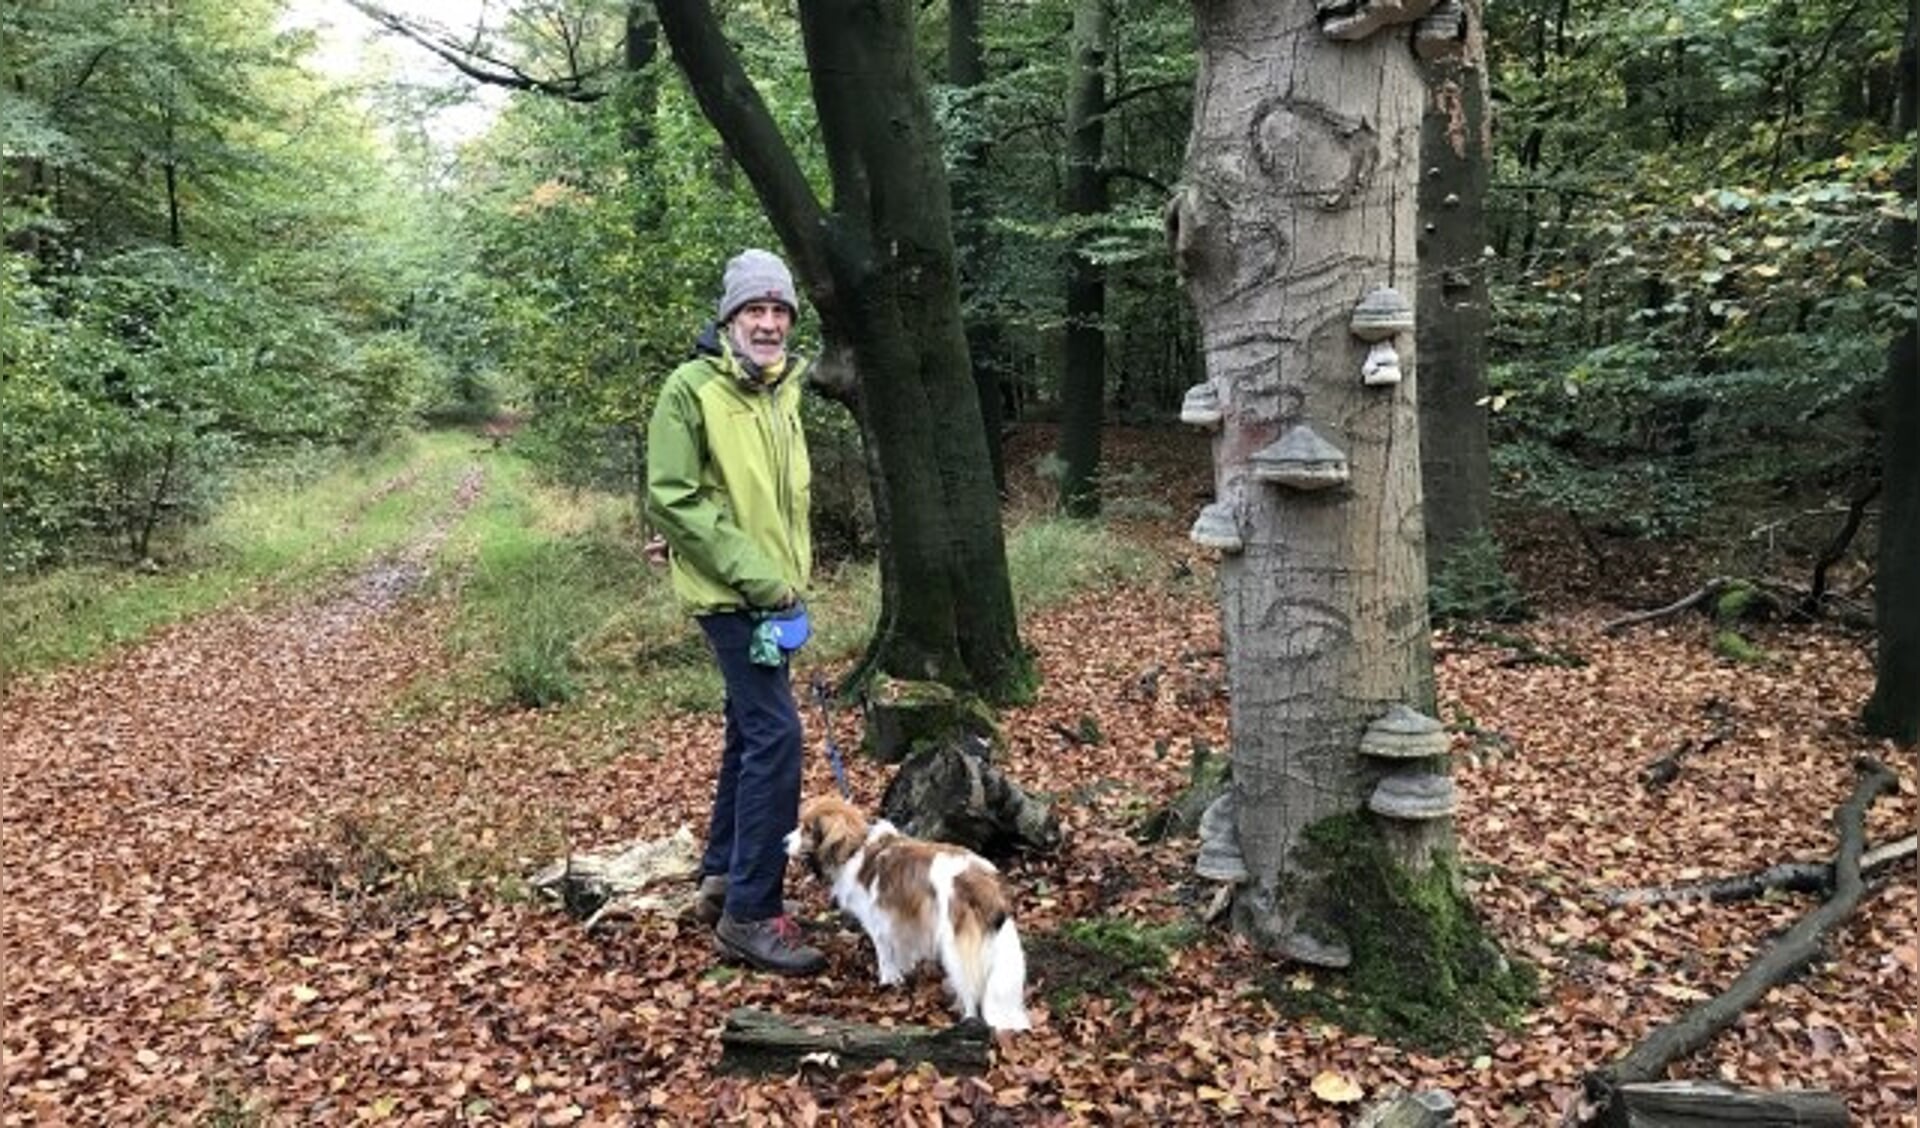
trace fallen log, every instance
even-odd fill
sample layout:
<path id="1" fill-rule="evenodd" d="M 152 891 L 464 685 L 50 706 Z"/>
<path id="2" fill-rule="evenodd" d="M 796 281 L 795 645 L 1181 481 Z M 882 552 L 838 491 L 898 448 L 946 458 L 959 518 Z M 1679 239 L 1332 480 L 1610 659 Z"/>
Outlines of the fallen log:
<path id="1" fill-rule="evenodd" d="M 722 1072 L 760 1075 L 793 1073 L 805 1068 L 832 1074 L 869 1068 L 891 1058 L 905 1068 L 926 1061 L 945 1073 L 979 1073 L 991 1065 L 992 1033 L 982 1022 L 966 1021 L 944 1029 L 915 1026 L 884 1027 L 820 1017 L 786 1018 L 751 1007 L 732 1010 L 721 1033 L 722 1051 L 719 1067 Z"/>
<path id="2" fill-rule="evenodd" d="M 1797 1090 L 1765 1091 L 1712 1082 L 1678 1081 L 1621 1085 L 1616 1093 L 1616 1106 L 1603 1123 L 1609 1128 L 1722 1128 L 1736 1124 L 1748 1128 L 1825 1128 L 1850 1124 L 1848 1112 L 1838 1096 L 1825 1091 Z"/>
<path id="3" fill-rule="evenodd" d="M 1646 1123 L 1618 1119 L 1622 1086 L 1661 1080 L 1670 1065 L 1700 1049 L 1768 991 L 1808 964 L 1818 954 L 1820 940 L 1830 929 L 1851 915 L 1866 890 L 1859 864 L 1864 847 L 1866 811 L 1879 795 L 1897 786 L 1895 775 L 1872 757 L 1861 757 L 1855 764 L 1859 777 L 1852 793 L 1834 816 L 1841 837 L 1834 864 L 1834 894 L 1781 936 L 1718 995 L 1691 1008 L 1671 1022 L 1652 1031 L 1615 1063 L 1589 1073 L 1583 1080 L 1589 1104 L 1605 1124 Z"/>
<path id="4" fill-rule="evenodd" d="M 535 891 L 559 903 L 591 931 L 612 920 L 637 918 L 649 914 L 675 915 L 688 906 L 699 871 L 699 849 L 690 829 L 682 824 L 671 836 L 650 840 L 634 839 L 591 851 L 572 853 L 533 875 L 528 882 Z"/>
<path id="5" fill-rule="evenodd" d="M 1774 892 L 1829 894 L 1834 886 L 1834 865 L 1826 862 L 1797 862 L 1777 864 L 1751 873 L 1693 884 L 1614 891 L 1604 897 L 1608 906 L 1640 905 L 1700 901 L 1719 903 L 1756 898 Z M 1917 838 L 1913 835 L 1867 850 L 1859 859 L 1862 881 L 1871 881 L 1890 869 L 1915 858 Z"/>
<path id="6" fill-rule="evenodd" d="M 1663 607 L 1625 615 L 1609 621 L 1601 627 L 1604 634 L 1612 635 L 1632 626 L 1677 615 L 1716 597 L 1734 581 L 1728 577 L 1718 577 L 1707 582 L 1704 586 L 1682 599 Z"/>

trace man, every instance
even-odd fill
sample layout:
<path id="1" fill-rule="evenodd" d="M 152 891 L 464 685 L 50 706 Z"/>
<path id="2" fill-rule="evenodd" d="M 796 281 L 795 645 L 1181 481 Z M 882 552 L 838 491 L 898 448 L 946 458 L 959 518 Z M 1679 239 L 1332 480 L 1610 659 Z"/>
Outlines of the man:
<path id="1" fill-rule="evenodd" d="M 784 974 L 812 974 L 825 966 L 821 952 L 802 943 L 796 923 L 783 912 L 784 836 L 797 825 L 802 764 L 802 730 L 783 647 L 770 645 L 765 627 L 773 613 L 797 608 L 810 576 L 809 463 L 800 418 L 803 363 L 788 356 L 786 344 L 799 308 L 791 273 L 778 256 L 749 249 L 727 263 L 717 322 L 696 342 L 696 356 L 673 372 L 662 387 L 648 432 L 648 513 L 669 548 L 675 594 L 697 617 L 717 660 L 726 687 L 724 751 L 705 850 L 696 916 L 715 925 L 716 940 L 725 955 Z"/>

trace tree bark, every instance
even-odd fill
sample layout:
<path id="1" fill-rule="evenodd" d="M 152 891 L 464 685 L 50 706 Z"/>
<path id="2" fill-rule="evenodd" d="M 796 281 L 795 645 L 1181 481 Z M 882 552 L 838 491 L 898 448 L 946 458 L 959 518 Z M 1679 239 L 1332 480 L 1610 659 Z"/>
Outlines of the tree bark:
<path id="1" fill-rule="evenodd" d="M 1168 212 L 1169 237 L 1200 321 L 1207 374 L 1225 410 L 1213 445 L 1217 502 L 1233 510 L 1244 549 L 1223 558 L 1220 583 L 1230 687 L 1237 834 L 1249 876 L 1234 906 L 1236 927 L 1282 954 L 1312 951 L 1298 930 L 1300 909 L 1314 899 L 1294 852 L 1307 827 L 1361 807 L 1364 779 L 1356 743 L 1364 729 L 1396 702 L 1431 713 L 1434 694 L 1426 600 L 1417 421 L 1408 333 L 1398 333 L 1403 379 L 1389 386 L 1363 386 L 1361 370 L 1370 348 L 1349 327 L 1358 302 L 1376 287 L 1393 287 L 1410 301 L 1415 289 L 1415 200 L 1422 82 L 1403 29 L 1386 28 L 1358 41 L 1336 41 L 1321 30 L 1312 4 L 1209 0 L 1195 5 L 1201 67 L 1185 180 Z M 1308 428 L 1339 450 L 1304 467 L 1296 481 L 1349 479 L 1322 489 L 1297 488 L 1255 476 L 1253 456 L 1283 436 L 1300 441 Z M 1425 9 L 1417 3 L 1396 13 L 1403 22 Z"/>
<path id="2" fill-rule="evenodd" d="M 1876 625 L 1878 640 L 1875 689 L 1863 712 L 1863 722 L 1870 732 L 1910 745 L 1920 739 L 1920 334 L 1920 323 L 1909 319 L 1888 349 L 1883 405 L 1884 493 L 1880 524 L 1876 589 Z M 1900 58 L 1901 88 L 1898 133 L 1909 136 L 1915 128 L 1917 111 L 1916 69 L 1920 66 L 1920 0 L 1908 0 L 1907 24 Z M 1913 220 L 1901 217 L 1892 223 L 1893 261 L 1911 267 L 1915 260 L 1916 234 Z M 1920 152 L 1898 177 L 1903 197 L 1911 201 L 1920 180 Z"/>
<path id="3" fill-rule="evenodd" d="M 801 17 L 814 95 L 834 191 L 832 210 L 822 208 L 704 0 L 667 0 L 658 6 L 662 26 L 701 106 L 751 180 L 822 318 L 827 337 L 847 349 L 858 377 L 859 412 L 874 468 L 873 489 L 882 553 L 882 615 L 864 668 L 1001 696 L 1023 689 L 1030 670 L 1017 631 L 994 480 L 960 317 L 946 178 L 914 49 L 914 6 L 906 1 L 805 0 Z"/>
<path id="4" fill-rule="evenodd" d="M 1065 356 L 1062 383 L 1059 453 L 1064 467 L 1060 487 L 1061 508 L 1074 517 L 1095 517 L 1101 508 L 1098 481 L 1105 393 L 1105 269 L 1084 252 L 1092 236 L 1085 230 L 1076 233 L 1067 255 Z M 1075 0 L 1072 33 L 1072 62 L 1066 103 L 1068 139 L 1066 163 L 1067 215 L 1087 222 L 1108 211 L 1108 195 L 1103 166 L 1106 101 L 1106 62 L 1111 36 L 1111 13 L 1106 0 Z"/>
<path id="5" fill-rule="evenodd" d="M 1426 101 L 1421 127 L 1418 209 L 1420 222 L 1417 345 L 1420 381 L 1421 468 L 1428 564 L 1438 570 L 1456 546 L 1487 529 L 1491 504 L 1485 340 L 1489 317 L 1485 199 L 1492 152 L 1482 0 L 1466 0 L 1467 35 L 1461 54 L 1425 63 Z"/>
<path id="6" fill-rule="evenodd" d="M 1765 1091 L 1709 1082 L 1681 1081 L 1622 1085 L 1609 1119 L 1603 1122 L 1610 1128 L 1718 1128 L 1729 1125 L 1744 1128 L 1837 1128 L 1851 1123 L 1844 1102 L 1832 1092 L 1803 1090 Z"/>

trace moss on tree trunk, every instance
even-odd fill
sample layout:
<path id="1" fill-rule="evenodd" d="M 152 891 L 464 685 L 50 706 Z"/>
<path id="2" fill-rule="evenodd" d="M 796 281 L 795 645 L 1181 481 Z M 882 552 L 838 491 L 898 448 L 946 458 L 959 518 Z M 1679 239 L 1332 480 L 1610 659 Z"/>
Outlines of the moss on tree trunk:
<path id="1" fill-rule="evenodd" d="M 1471 1046 L 1485 1041 L 1488 1026 L 1510 1022 L 1535 996 L 1535 975 L 1530 967 L 1506 958 L 1458 887 L 1456 858 L 1443 854 L 1427 872 L 1414 874 L 1395 862 L 1372 818 L 1354 813 L 1321 820 L 1306 831 L 1300 857 L 1312 889 L 1305 923 L 1350 948 L 1353 962 L 1341 973 L 1318 973 L 1311 982 L 1298 976 L 1277 976 L 1269 983 L 1269 994 L 1287 1013 L 1314 1013 L 1353 1029 L 1436 1050 Z"/>

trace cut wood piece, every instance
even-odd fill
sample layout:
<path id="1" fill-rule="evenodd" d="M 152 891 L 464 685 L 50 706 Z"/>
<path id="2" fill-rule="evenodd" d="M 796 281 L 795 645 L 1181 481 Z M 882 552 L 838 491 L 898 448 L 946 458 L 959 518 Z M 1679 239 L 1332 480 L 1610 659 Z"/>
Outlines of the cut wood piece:
<path id="1" fill-rule="evenodd" d="M 1858 777 L 1853 792 L 1833 817 L 1841 838 L 1834 863 L 1834 890 L 1831 897 L 1796 923 L 1749 965 L 1725 991 L 1683 1013 L 1671 1022 L 1652 1031 L 1619 1060 L 1586 1076 L 1584 1085 L 1593 1110 L 1602 1124 L 1665 1123 L 1614 1119 L 1621 1091 L 1627 1085 L 1652 1082 L 1663 1077 L 1670 1065 L 1700 1049 L 1775 986 L 1805 967 L 1819 952 L 1822 936 L 1853 913 L 1866 889 L 1860 870 L 1866 811 L 1879 795 L 1896 787 L 1897 777 L 1872 757 L 1861 757 L 1855 764 Z"/>
<path id="2" fill-rule="evenodd" d="M 882 815 L 910 836 L 960 845 L 995 859 L 1017 852 L 1049 853 L 1061 843 L 1060 823 L 1049 801 L 1028 793 L 989 761 L 990 750 L 984 741 L 968 738 L 913 753 L 900 767 L 882 797 Z"/>
<path id="3" fill-rule="evenodd" d="M 1810 1090 L 1764 1091 L 1717 1083 L 1693 1081 L 1622 1084 L 1616 1092 L 1614 1107 L 1602 1124 L 1609 1128 L 1723 1128 L 1735 1125 L 1752 1128 L 1823 1128 L 1850 1124 L 1849 1115 L 1841 1099 L 1831 1092 Z"/>
<path id="4" fill-rule="evenodd" d="M 890 1059 L 905 1067 L 926 1061 L 945 1073 L 979 1073 L 991 1064 L 992 1036 L 988 1026 L 971 1020 L 945 1029 L 916 1026 L 883 1027 L 822 1017 L 787 1018 L 753 1008 L 737 1008 L 730 1013 L 722 1032 L 721 1072 L 762 1075 L 791 1073 L 806 1068 L 832 1073 L 868 1068 Z"/>

